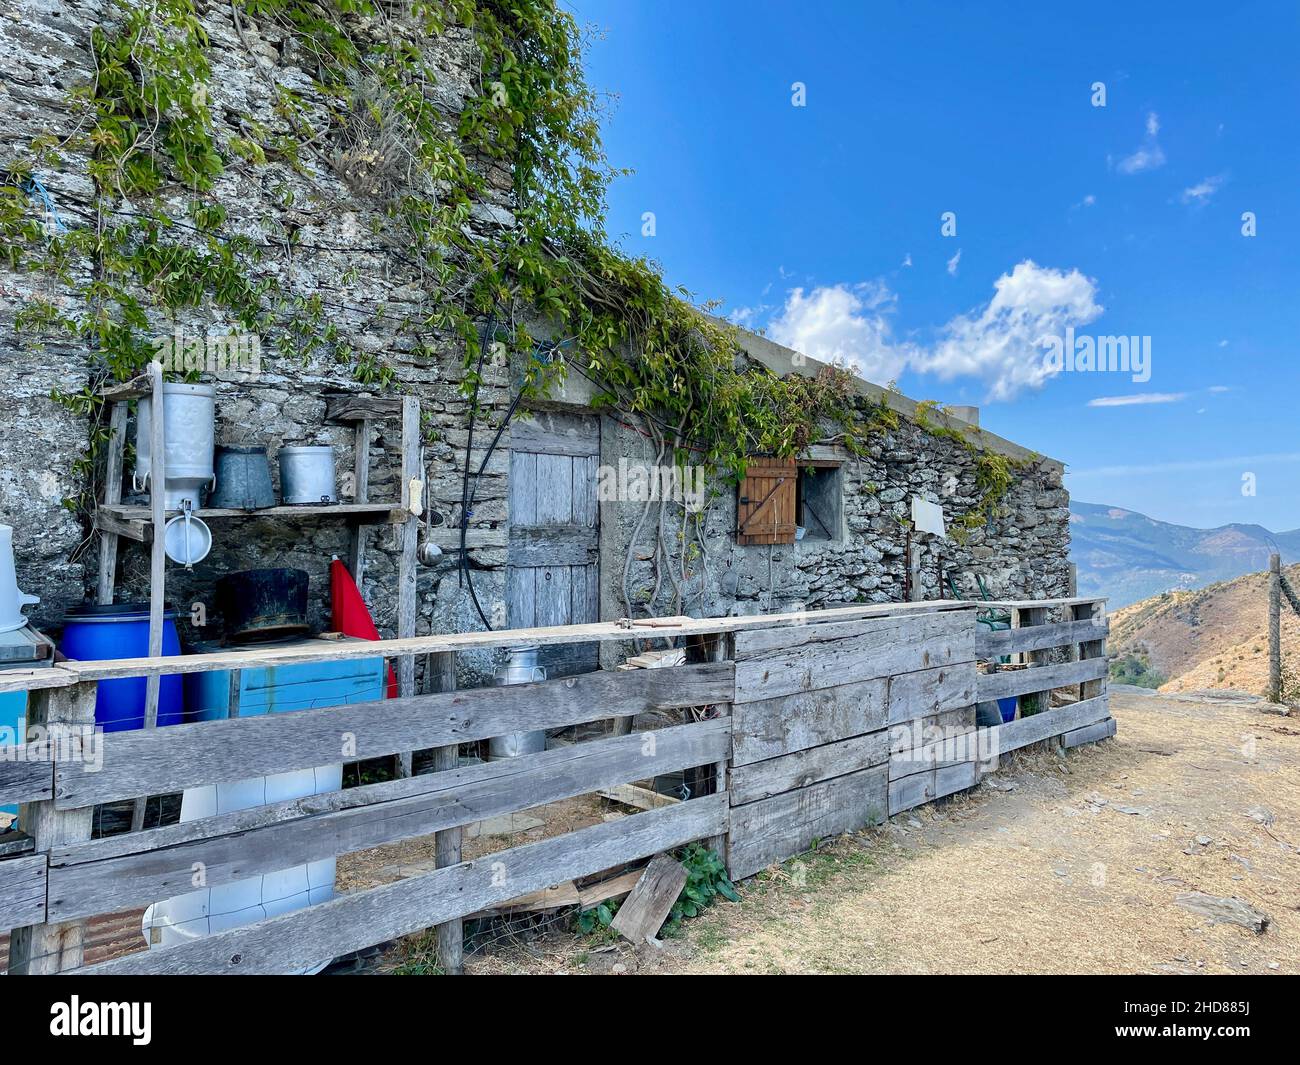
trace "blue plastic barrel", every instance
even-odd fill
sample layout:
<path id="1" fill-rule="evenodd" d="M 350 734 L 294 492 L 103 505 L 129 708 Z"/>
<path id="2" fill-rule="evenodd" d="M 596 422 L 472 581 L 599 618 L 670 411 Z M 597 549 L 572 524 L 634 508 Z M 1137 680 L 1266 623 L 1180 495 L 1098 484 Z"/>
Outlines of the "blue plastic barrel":
<path id="1" fill-rule="evenodd" d="M 997 700 L 1002 720 L 1005 723 L 1009 723 L 1015 719 L 1017 709 L 1018 697 L 1014 696 L 1000 698 Z"/>
<path id="2" fill-rule="evenodd" d="M 0 745 L 21 745 L 23 741 L 23 731 L 19 726 L 25 717 L 27 702 L 27 692 L 0 693 Z M 17 817 L 19 806 L 15 805 L 0 805 L 0 813 L 6 813 Z M 0 819 L 0 828 L 4 820 Z M 5 756 L 0 752 L 0 759 Z"/>
<path id="3" fill-rule="evenodd" d="M 83 661 L 149 657 L 149 607 L 145 604 L 116 604 L 111 606 L 85 606 L 66 614 L 60 650 L 69 658 Z M 143 728 L 146 697 L 146 681 L 143 677 L 99 681 L 96 704 L 96 722 L 106 733 Z M 161 677 L 157 724 L 161 726 L 181 723 L 184 715 L 182 677 L 178 675 Z M 174 612 L 164 613 L 163 656 L 180 656 L 180 647 Z"/>

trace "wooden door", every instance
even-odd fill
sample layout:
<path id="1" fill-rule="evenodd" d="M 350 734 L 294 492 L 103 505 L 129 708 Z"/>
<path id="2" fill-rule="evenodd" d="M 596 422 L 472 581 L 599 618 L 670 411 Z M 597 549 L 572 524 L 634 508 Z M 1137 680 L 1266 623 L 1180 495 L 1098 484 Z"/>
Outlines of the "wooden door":
<path id="1" fill-rule="evenodd" d="M 599 573 L 597 483 L 599 455 L 599 421 L 595 416 L 538 412 L 534 416 L 512 422 L 508 496 L 510 531 L 507 582 L 507 624 L 512 628 L 599 622 Z M 598 668 L 598 644 L 542 647 L 539 659 L 551 677 L 592 671 Z"/>

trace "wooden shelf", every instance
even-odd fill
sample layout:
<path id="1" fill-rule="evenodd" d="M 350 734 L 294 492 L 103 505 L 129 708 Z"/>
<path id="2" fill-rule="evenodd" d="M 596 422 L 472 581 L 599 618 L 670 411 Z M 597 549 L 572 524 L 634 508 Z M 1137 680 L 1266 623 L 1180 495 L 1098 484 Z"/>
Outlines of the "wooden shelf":
<path id="1" fill-rule="evenodd" d="M 352 503 L 321 505 L 284 505 L 250 511 L 241 509 L 201 509 L 193 512 L 194 517 L 207 521 L 213 519 L 247 519 L 302 520 L 348 519 L 367 524 L 403 524 L 411 515 L 397 503 Z M 150 508 L 142 505 L 100 504 L 96 519 L 101 529 L 145 543 L 152 538 L 152 524 Z M 180 511 L 167 511 L 167 519 L 180 515 Z"/>

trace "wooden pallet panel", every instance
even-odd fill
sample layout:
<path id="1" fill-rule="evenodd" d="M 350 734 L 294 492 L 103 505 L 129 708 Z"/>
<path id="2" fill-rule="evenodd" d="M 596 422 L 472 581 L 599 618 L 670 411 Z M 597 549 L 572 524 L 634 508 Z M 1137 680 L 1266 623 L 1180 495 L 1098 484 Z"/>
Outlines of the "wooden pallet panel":
<path id="1" fill-rule="evenodd" d="M 1108 662 L 1105 657 L 979 675 L 977 684 L 978 702 L 1031 693 L 1045 692 L 1058 688 L 1107 678 Z"/>
<path id="2" fill-rule="evenodd" d="M 889 757 L 887 732 L 881 731 L 799 751 L 787 755 L 732 768 L 730 780 L 730 793 L 733 806 L 757 801 L 840 776 L 885 763 Z"/>
<path id="3" fill-rule="evenodd" d="M 728 845 L 728 867 L 733 880 L 748 877 L 772 864 L 807 850 L 814 842 L 883 822 L 888 810 L 887 766 L 880 765 L 732 809 Z"/>
<path id="4" fill-rule="evenodd" d="M 889 816 L 893 816 L 917 806 L 974 786 L 978 780 L 977 767 L 974 762 L 963 762 L 916 773 L 890 781 L 888 787 Z"/>
<path id="5" fill-rule="evenodd" d="M 887 722 L 888 678 L 877 679 L 738 704 L 733 707 L 733 764 L 739 766 L 883 729 Z"/>
<path id="6" fill-rule="evenodd" d="M 737 649 L 735 702 L 739 703 L 791 694 L 974 661 L 974 634 L 969 611 L 956 611 L 853 622 L 846 626 L 837 624 L 813 625 L 780 632 L 793 644 L 744 658 Z M 768 634 L 750 632 L 736 634 L 738 646 L 743 638 Z M 853 635 L 836 635 L 842 631 L 852 631 Z"/>

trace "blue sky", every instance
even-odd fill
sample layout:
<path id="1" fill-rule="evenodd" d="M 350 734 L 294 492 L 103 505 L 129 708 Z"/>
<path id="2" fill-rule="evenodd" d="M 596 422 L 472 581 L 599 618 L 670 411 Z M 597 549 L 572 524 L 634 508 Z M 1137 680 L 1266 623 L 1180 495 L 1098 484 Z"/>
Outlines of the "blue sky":
<path id="1" fill-rule="evenodd" d="M 669 282 L 724 302 L 724 313 L 818 357 L 840 357 L 882 385 L 893 377 L 912 398 L 980 404 L 984 427 L 1068 463 L 1071 494 L 1194 526 L 1253 521 L 1278 530 L 1300 527 L 1300 411 L 1297 406 L 1300 317 L 1300 63 L 1300 4 L 1091 4 L 780 3 L 763 0 L 573 0 L 564 6 L 599 32 L 586 61 L 591 85 L 612 95 L 603 135 L 613 164 L 635 169 L 612 190 L 609 233 L 625 250 L 660 261 Z M 1080 335 L 1150 336 L 1150 379 L 1134 382 L 1132 373 L 1043 372 L 1044 338 L 1069 326 Z M 956 215 L 956 236 L 941 235 L 944 212 Z M 1242 212 L 1254 212 L 1256 236 L 1243 236 Z M 1094 106 L 1095 82 L 1105 83 L 1105 107 Z M 645 212 L 654 212 L 654 236 L 642 236 Z M 1255 495 L 1242 494 L 1244 474 L 1254 474 Z M 794 106 L 795 82 L 805 86 L 804 106 Z"/>

